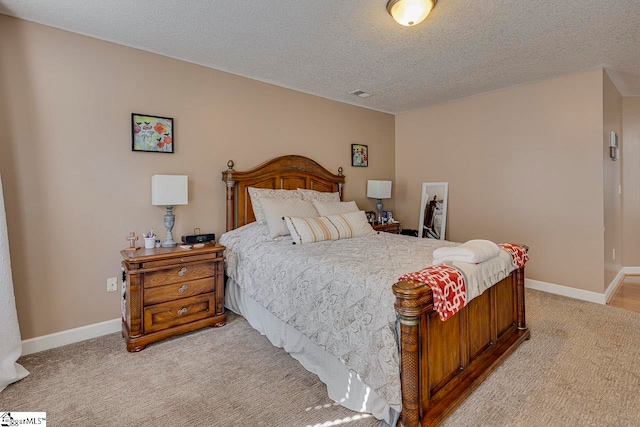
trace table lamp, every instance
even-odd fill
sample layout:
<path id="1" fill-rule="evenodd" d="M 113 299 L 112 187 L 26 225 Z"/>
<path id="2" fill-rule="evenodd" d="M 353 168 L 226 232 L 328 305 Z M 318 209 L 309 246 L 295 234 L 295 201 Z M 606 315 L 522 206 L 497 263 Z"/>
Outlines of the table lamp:
<path id="1" fill-rule="evenodd" d="M 173 240 L 172 231 L 175 221 L 175 217 L 173 213 L 173 207 L 176 205 L 184 205 L 188 204 L 188 176 L 184 175 L 152 175 L 152 205 L 157 206 L 166 206 L 166 213 L 164 216 L 164 223 L 166 230 L 166 240 L 162 243 L 162 247 L 173 247 L 178 244 Z"/>
<path id="2" fill-rule="evenodd" d="M 378 222 L 382 224 L 382 203 L 381 199 L 386 199 L 391 197 L 391 193 L 392 181 L 378 180 L 367 180 L 367 198 L 373 198 L 377 199 L 376 205 Z"/>

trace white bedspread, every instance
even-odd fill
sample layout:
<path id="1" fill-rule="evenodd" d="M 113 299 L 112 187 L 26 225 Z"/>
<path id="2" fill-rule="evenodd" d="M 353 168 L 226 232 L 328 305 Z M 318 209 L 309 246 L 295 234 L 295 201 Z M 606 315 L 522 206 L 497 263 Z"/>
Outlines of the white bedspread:
<path id="1" fill-rule="evenodd" d="M 396 317 L 393 307 L 394 299 L 391 286 L 399 276 L 431 265 L 433 251 L 436 247 L 457 245 L 451 242 L 382 233 L 373 236 L 293 246 L 290 236 L 275 242 L 266 235 L 264 225 L 253 223 L 222 235 L 220 242 L 228 248 L 225 252 L 227 273 L 249 296 L 276 316 L 302 333 L 313 342 L 342 361 L 347 368 L 355 373 L 393 408 L 400 411 L 401 401 L 398 347 L 394 330 Z"/>

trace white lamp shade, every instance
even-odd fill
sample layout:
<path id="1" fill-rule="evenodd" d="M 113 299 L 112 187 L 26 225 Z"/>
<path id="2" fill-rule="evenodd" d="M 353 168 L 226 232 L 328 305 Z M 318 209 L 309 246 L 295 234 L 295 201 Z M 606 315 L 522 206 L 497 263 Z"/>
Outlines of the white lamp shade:
<path id="1" fill-rule="evenodd" d="M 367 198 L 383 199 L 391 198 L 392 181 L 376 180 L 367 180 Z"/>
<path id="2" fill-rule="evenodd" d="M 184 205 L 188 204 L 188 176 L 184 175 L 152 175 L 152 205 L 169 206 L 180 205 Z"/>

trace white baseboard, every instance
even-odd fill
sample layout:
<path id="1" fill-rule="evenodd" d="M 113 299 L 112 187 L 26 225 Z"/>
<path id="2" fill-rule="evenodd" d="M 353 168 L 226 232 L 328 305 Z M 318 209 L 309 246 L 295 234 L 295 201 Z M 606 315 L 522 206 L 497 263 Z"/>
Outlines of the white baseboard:
<path id="1" fill-rule="evenodd" d="M 608 303 L 618 287 L 622 284 L 623 280 L 624 280 L 625 274 L 629 274 L 627 271 L 628 267 L 624 267 L 619 270 L 617 274 L 612 281 L 607 287 L 605 291 L 605 304 Z"/>
<path id="2" fill-rule="evenodd" d="M 606 304 L 606 299 L 605 294 L 564 286 L 531 279 L 525 279 L 525 287 L 550 293 L 601 304 Z"/>
<path id="3" fill-rule="evenodd" d="M 623 281 L 625 275 L 640 274 L 640 267 L 623 267 L 607 287 L 604 293 L 600 293 L 544 282 L 531 279 L 525 279 L 525 287 L 546 292 L 574 298 L 600 304 L 607 304 L 617 288 Z"/>
<path id="4" fill-rule="evenodd" d="M 26 355 L 46 350 L 105 335 L 117 332 L 121 330 L 122 324 L 121 318 L 110 320 L 94 324 L 63 331 L 51 334 L 33 338 L 22 341 L 22 354 Z"/>
<path id="5" fill-rule="evenodd" d="M 640 267 L 624 267 L 624 273 L 627 275 L 640 275 Z"/>

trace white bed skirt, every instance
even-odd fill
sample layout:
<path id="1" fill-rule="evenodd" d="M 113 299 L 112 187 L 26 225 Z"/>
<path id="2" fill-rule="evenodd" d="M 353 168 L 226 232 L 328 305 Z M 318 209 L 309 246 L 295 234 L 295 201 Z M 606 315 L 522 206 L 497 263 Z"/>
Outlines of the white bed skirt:
<path id="1" fill-rule="evenodd" d="M 294 328 L 279 319 L 248 296 L 232 279 L 228 278 L 226 283 L 225 300 L 225 306 L 232 311 L 244 317 L 254 329 L 267 337 L 273 345 L 283 349 L 302 364 L 304 368 L 318 376 L 322 382 L 326 384 L 329 397 L 340 405 L 357 412 L 371 413 L 375 418 L 382 420 L 381 426 L 395 426 L 399 416 L 399 411 L 392 408 L 369 387 L 360 381 L 356 373 L 349 371 L 339 359 L 333 355 L 326 352 Z"/>

